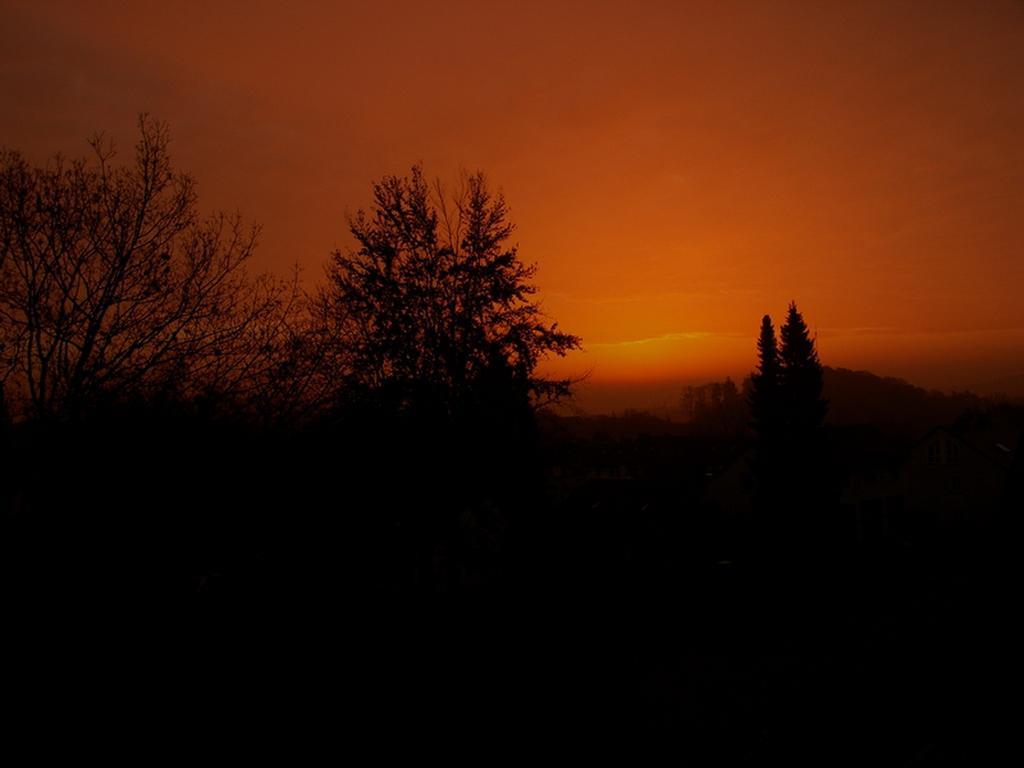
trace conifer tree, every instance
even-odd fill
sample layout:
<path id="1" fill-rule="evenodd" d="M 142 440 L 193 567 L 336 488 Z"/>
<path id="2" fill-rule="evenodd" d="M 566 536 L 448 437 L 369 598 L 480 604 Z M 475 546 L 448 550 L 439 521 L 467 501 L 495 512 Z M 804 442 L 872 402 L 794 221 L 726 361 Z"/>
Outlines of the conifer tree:
<path id="1" fill-rule="evenodd" d="M 797 441 L 805 441 L 823 424 L 828 404 L 822 397 L 823 376 L 815 345 L 805 322 L 795 303 L 791 302 L 789 306 L 786 321 L 781 330 L 781 347 L 779 354 L 781 365 L 781 385 L 784 425 L 789 436 Z"/>
<path id="2" fill-rule="evenodd" d="M 781 367 L 775 331 L 770 315 L 765 315 L 762 320 L 757 346 L 758 354 L 758 369 L 751 377 L 751 389 L 748 400 L 750 408 L 755 439 L 751 467 L 755 481 L 754 507 L 757 512 L 754 531 L 756 540 L 763 541 L 773 533 L 775 528 L 775 511 L 782 495 L 781 470 L 780 460 L 783 435 L 781 376 Z"/>
<path id="3" fill-rule="evenodd" d="M 779 355 L 774 327 L 770 315 L 765 315 L 762 320 L 760 333 L 757 344 L 758 354 L 758 370 L 751 378 L 752 388 L 749 398 L 754 428 L 760 440 L 778 434 L 781 412 L 780 395 L 781 371 Z"/>
<path id="4" fill-rule="evenodd" d="M 754 503 L 756 514 L 754 531 L 765 555 L 781 557 L 780 564 L 796 549 L 812 549 L 820 543 L 828 517 L 825 513 L 834 502 L 830 478 L 827 447 L 822 430 L 827 404 L 822 397 L 822 371 L 814 341 L 795 303 L 791 301 L 785 322 L 780 330 L 781 344 L 777 344 L 770 317 L 763 317 L 758 346 L 758 369 L 752 377 L 750 401 L 756 438 L 752 467 L 756 484 Z"/>
<path id="5" fill-rule="evenodd" d="M 326 333 L 338 341 L 341 377 L 350 388 L 385 394 L 406 409 L 435 408 L 452 415 L 474 399 L 483 380 L 491 384 L 502 373 L 512 388 L 540 406 L 568 395 L 571 382 L 538 375 L 538 364 L 546 355 L 562 356 L 580 346 L 580 338 L 562 331 L 542 313 L 532 280 L 537 267 L 520 260 L 517 246 L 510 242 L 514 229 L 503 195 L 491 191 L 483 173 L 466 176 L 455 195 L 447 195 L 438 183 L 432 188 L 418 165 L 408 177 L 387 176 L 373 186 L 373 208 L 357 213 L 349 227 L 359 249 L 349 253 L 335 252 L 317 306 L 328 327 Z"/>

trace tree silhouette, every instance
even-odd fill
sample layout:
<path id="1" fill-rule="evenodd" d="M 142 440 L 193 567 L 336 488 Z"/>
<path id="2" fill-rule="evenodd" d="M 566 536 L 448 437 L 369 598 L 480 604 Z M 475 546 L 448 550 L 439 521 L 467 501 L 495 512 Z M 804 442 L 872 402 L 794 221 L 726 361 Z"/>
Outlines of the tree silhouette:
<path id="1" fill-rule="evenodd" d="M 765 315 L 762 320 L 759 338 L 757 343 L 758 361 L 757 371 L 751 376 L 751 389 L 748 401 L 750 406 L 755 431 L 758 436 L 764 438 L 778 436 L 781 420 L 781 367 L 775 332 L 770 315 Z"/>
<path id="2" fill-rule="evenodd" d="M 755 503 L 757 539 L 770 544 L 773 552 L 782 552 L 812 541 L 822 529 L 822 519 L 828 514 L 830 501 L 827 454 L 822 427 L 828 405 L 822 397 L 822 370 L 813 339 L 795 303 L 791 301 L 781 333 L 781 346 L 777 345 L 771 317 L 763 316 L 758 342 L 758 369 L 752 376 L 750 400 L 755 438 L 752 467 L 756 481 Z"/>
<path id="3" fill-rule="evenodd" d="M 814 341 L 795 302 L 791 302 L 788 309 L 786 321 L 781 330 L 781 347 L 779 355 L 781 362 L 781 378 L 784 419 L 787 430 L 792 433 L 795 439 L 806 439 L 823 424 L 827 409 L 827 403 L 822 397 L 823 376 Z"/>
<path id="4" fill-rule="evenodd" d="M 350 219 L 350 230 L 359 247 L 352 253 L 336 252 L 328 269 L 328 284 L 319 294 L 319 311 L 329 335 L 336 339 L 336 366 L 342 382 L 357 390 L 374 392 L 400 408 L 435 408 L 452 417 L 476 398 L 475 389 L 486 380 L 490 386 L 498 373 L 517 383 L 513 388 L 533 397 L 535 403 L 548 402 L 568 394 L 570 381 L 538 377 L 535 366 L 547 354 L 562 355 L 579 346 L 579 339 L 545 319 L 533 298 L 535 267 L 521 262 L 516 246 L 507 244 L 514 228 L 503 195 L 491 193 L 483 173 L 464 177 L 455 195 L 449 197 L 438 182 L 431 188 L 417 165 L 408 177 L 388 176 L 373 186 L 373 208 Z"/>
<path id="5" fill-rule="evenodd" d="M 682 395 L 680 403 L 682 410 L 688 421 L 698 431 L 711 434 L 734 435 L 742 433 L 745 428 L 746 415 L 744 402 L 736 385 L 728 376 L 724 381 L 718 381 L 698 386 L 687 386 Z"/>
<path id="6" fill-rule="evenodd" d="M 782 471 L 786 463 L 782 461 L 783 427 L 784 422 L 783 411 L 782 374 L 775 331 L 770 315 L 763 316 L 757 343 L 758 361 L 757 369 L 751 376 L 750 391 L 748 397 L 754 433 L 754 446 L 751 467 L 755 480 L 754 510 L 756 515 L 755 528 L 756 540 L 763 541 L 774 535 L 777 524 L 777 510 L 781 503 L 785 485 Z"/>
<path id="7" fill-rule="evenodd" d="M 143 115 L 139 120 L 140 135 L 131 165 L 114 165 L 114 146 L 99 136 L 92 140 L 92 160 L 53 159 L 46 167 L 32 167 L 18 152 L 0 153 L 0 379 L 12 409 L 36 417 L 74 416 L 103 398 L 212 395 L 251 398 L 266 395 L 265 381 L 280 381 L 281 351 L 293 356 L 302 302 L 296 281 L 282 281 L 266 276 L 250 278 L 244 268 L 255 247 L 258 228 L 244 226 L 238 216 L 217 215 L 204 219 L 198 214 L 195 181 L 171 166 L 168 127 Z"/>
<path id="8" fill-rule="evenodd" d="M 366 495 L 375 498 L 374 513 L 366 515 L 364 540 L 378 540 L 381 552 L 401 548 L 397 563 L 415 563 L 409 579 L 419 587 L 438 588 L 476 580 L 491 569 L 508 519 L 523 520 L 536 505 L 537 465 L 534 408 L 568 394 L 571 382 L 538 376 L 537 365 L 545 355 L 562 355 L 579 346 L 579 339 L 546 319 L 534 297 L 534 266 L 523 263 L 510 239 L 514 228 L 503 196 L 491 192 L 483 173 L 465 176 L 452 195 L 437 182 L 430 186 L 417 165 L 407 177 L 388 176 L 373 185 L 373 207 L 352 217 L 348 226 L 357 246 L 351 251 L 334 253 L 315 303 L 335 380 L 339 419 L 346 425 L 345 436 L 356 444 L 375 447 L 359 476 Z"/>

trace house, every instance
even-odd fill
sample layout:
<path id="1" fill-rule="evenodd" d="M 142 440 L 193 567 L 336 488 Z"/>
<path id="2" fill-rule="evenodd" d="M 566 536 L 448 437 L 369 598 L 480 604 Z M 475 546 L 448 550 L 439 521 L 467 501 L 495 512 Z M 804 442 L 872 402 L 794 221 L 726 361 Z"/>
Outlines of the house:
<path id="1" fill-rule="evenodd" d="M 858 466 L 850 469 L 841 499 L 844 508 L 854 515 L 858 539 L 908 538 L 936 530 L 956 530 L 985 525 L 993 520 L 1007 496 L 1008 487 L 1020 444 L 1020 429 L 1011 421 L 981 415 L 962 419 L 952 426 L 935 427 L 913 445 L 899 464 Z"/>
<path id="2" fill-rule="evenodd" d="M 834 428 L 830 434 L 831 462 L 842 473 L 837 524 L 832 528 L 838 535 L 862 542 L 893 540 L 912 541 L 942 531 L 959 531 L 989 525 L 1012 498 L 1023 498 L 1020 412 L 996 410 L 964 417 L 950 426 L 934 427 L 913 444 L 868 427 Z M 708 473 L 703 500 L 725 524 L 752 519 L 754 484 L 748 455 L 721 470 Z"/>
<path id="3" fill-rule="evenodd" d="M 925 516 L 941 527 L 959 527 L 965 525 L 983 524 L 992 520 L 1004 499 L 1014 459 L 1020 440 L 1020 433 L 1010 425 L 986 419 L 949 428 L 940 427 L 932 430 L 915 446 L 903 467 L 903 475 L 908 512 L 916 517 Z"/>

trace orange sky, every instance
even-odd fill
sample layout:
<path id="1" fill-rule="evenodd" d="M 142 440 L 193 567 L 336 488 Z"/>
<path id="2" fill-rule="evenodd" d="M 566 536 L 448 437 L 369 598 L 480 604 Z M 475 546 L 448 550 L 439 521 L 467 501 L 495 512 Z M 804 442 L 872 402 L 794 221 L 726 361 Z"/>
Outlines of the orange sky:
<path id="1" fill-rule="evenodd" d="M 0 143 L 41 160 L 57 149 L 82 155 L 86 135 L 103 128 L 129 149 L 136 113 L 145 110 L 171 123 L 177 164 L 197 175 L 203 207 L 237 209 L 263 224 L 259 266 L 281 269 L 298 260 L 312 282 L 333 246 L 346 246 L 345 215 L 368 202 L 370 181 L 422 161 L 428 173 L 454 179 L 460 168 L 484 169 L 510 200 L 523 258 L 537 262 L 544 307 L 567 329 L 583 336 L 586 350 L 557 369 L 592 374 L 579 402 L 591 410 L 672 401 L 681 383 L 749 372 L 761 314 L 780 316 L 793 297 L 818 335 L 824 363 L 867 369 L 938 387 L 991 387 L 1024 369 L 1024 2 L 577 2 L 156 3 L 0 2 Z"/>

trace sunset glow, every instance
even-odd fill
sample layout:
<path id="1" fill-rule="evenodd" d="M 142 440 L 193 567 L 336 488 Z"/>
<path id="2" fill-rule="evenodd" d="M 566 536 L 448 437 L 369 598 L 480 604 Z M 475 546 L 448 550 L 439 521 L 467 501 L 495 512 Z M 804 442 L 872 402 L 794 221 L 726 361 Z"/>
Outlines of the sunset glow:
<path id="1" fill-rule="evenodd" d="M 1024 359 L 1024 97 L 1024 4 L 996 2 L 682 3 L 297 3 L 1 3 L 0 8 L 0 143 L 41 161 L 57 150 L 81 156 L 86 136 L 103 129 L 129 151 L 138 112 L 150 112 L 172 126 L 174 160 L 197 177 L 203 208 L 237 210 L 263 227 L 256 263 L 283 273 L 296 261 L 313 285 L 333 247 L 349 247 L 345 216 L 368 204 L 369 182 L 422 161 L 427 174 L 455 182 L 461 169 L 481 169 L 506 193 L 524 260 L 537 262 L 542 305 L 561 327 L 582 337 L 585 351 L 549 365 L 560 373 L 591 376 L 579 399 L 583 407 L 606 409 L 671 399 L 683 383 L 750 372 L 761 315 L 779 316 L 795 298 L 817 335 L 824 364 L 867 369 L 939 388 L 1023 389 Z"/>
<path id="2" fill-rule="evenodd" d="M 82 606 L 87 622 L 41 665 L 15 647 L 10 708 L 35 751 L 83 723 L 77 683 L 101 669 L 115 707 L 96 707 L 108 732 L 121 688 L 151 734 L 226 736 L 276 734 L 326 754 L 416 744 L 443 755 L 469 747 L 484 763 L 538 748 L 654 744 L 681 765 L 983 765 L 998 765 L 1019 746 L 1004 689 L 1020 658 L 1008 608 L 1018 596 L 1024 472 L 1024 0 L 0 0 L 0 526 L 5 594 L 25 607 Z M 168 646 L 110 641 L 101 606 L 178 606 L 192 597 L 208 628 L 167 634 Z"/>

